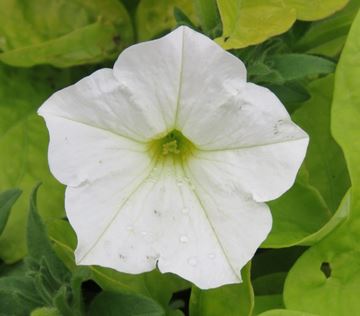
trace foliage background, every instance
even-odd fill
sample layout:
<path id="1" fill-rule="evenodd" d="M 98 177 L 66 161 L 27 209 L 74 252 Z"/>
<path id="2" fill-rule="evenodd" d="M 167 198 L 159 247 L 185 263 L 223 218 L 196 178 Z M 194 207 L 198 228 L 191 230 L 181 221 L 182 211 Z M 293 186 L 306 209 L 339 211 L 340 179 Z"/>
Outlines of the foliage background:
<path id="1" fill-rule="evenodd" d="M 360 315 L 360 245 L 360 106 L 360 0 L 195 0 L 31 0 L 0 0 L 0 299 L 0 315 L 195 315 L 261 315 L 265 316 Z M 49 173 L 47 162 L 48 135 L 44 123 L 35 112 L 45 99 L 57 90 L 69 85 L 97 69 L 111 66 L 120 52 L 131 44 L 160 37 L 178 25 L 187 25 L 205 34 L 246 63 L 249 80 L 270 88 L 283 101 L 294 121 L 310 135 L 308 154 L 293 187 L 280 198 L 269 203 L 274 219 L 273 230 L 253 259 L 242 271 L 244 283 L 203 291 L 176 276 L 155 271 L 134 276 L 95 266 L 76 268 L 73 256 L 76 238 L 65 216 L 63 201 L 64 188 Z"/>

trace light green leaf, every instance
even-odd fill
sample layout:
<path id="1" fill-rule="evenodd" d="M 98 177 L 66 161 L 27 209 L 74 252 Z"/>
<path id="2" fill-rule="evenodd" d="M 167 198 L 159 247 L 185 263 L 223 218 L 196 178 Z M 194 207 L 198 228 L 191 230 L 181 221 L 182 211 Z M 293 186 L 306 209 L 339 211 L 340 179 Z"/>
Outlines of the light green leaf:
<path id="1" fill-rule="evenodd" d="M 317 0 L 315 1 L 301 0 L 217 0 L 221 18 L 223 23 L 223 36 L 215 40 L 225 49 L 241 48 L 260 43 L 273 36 L 278 35 L 287 31 L 297 19 L 311 21 L 321 19 L 334 13 L 346 5 L 349 0 L 333 0 L 325 1 Z"/>
<path id="2" fill-rule="evenodd" d="M 350 183 L 345 161 L 342 151 L 333 138 L 330 132 L 330 108 L 332 99 L 333 83 L 333 75 L 314 81 L 309 86 L 309 90 L 312 96 L 310 100 L 301 106 L 293 115 L 294 121 L 302 127 L 310 136 L 310 142 L 304 165 L 308 175 L 300 175 L 292 188 L 280 198 L 269 203 L 272 210 L 274 221 L 273 228 L 268 238 L 264 243 L 262 247 L 281 247 L 299 244 L 304 245 L 310 245 L 320 240 L 348 216 L 349 206 L 349 198 L 344 199 L 342 205 L 338 207 L 341 200 L 349 187 Z"/>
<path id="3" fill-rule="evenodd" d="M 333 75 L 328 77 L 314 81 L 309 84 L 308 88 L 311 95 L 311 99 L 300 107 L 292 116 L 293 120 L 308 133 L 310 137 L 310 141 L 305 161 L 305 165 L 309 174 L 309 183 L 318 189 L 332 213 L 338 208 L 340 202 L 350 185 L 349 175 L 347 171 L 345 159 L 341 149 L 332 136 L 330 130 L 330 114 L 334 81 Z"/>
<path id="4" fill-rule="evenodd" d="M 360 84 L 360 62 L 358 58 L 360 51 L 360 14 L 359 12 L 353 24 L 336 72 L 334 100 L 333 99 L 331 127 L 334 137 L 342 148 L 347 162 L 352 184 L 350 202 L 350 215 L 349 219 L 320 242 L 304 253 L 299 259 L 289 273 L 285 285 L 284 297 L 285 303 L 288 308 L 332 316 L 343 315 L 356 315 L 359 310 L 358 294 L 360 290 L 360 246 L 358 242 L 360 235 L 360 168 L 359 164 L 360 156 L 360 94 L 358 88 Z"/>
<path id="5" fill-rule="evenodd" d="M 260 314 L 257 316 L 317 316 L 317 315 L 304 312 L 291 310 L 279 309 L 273 309 Z"/>
<path id="6" fill-rule="evenodd" d="M 307 52 L 312 54 L 325 55 L 325 56 L 334 57 L 338 55 L 343 47 L 352 23 L 360 6 L 360 0 L 351 0 L 345 9 L 326 19 L 321 21 L 314 22 L 304 36 L 295 44 L 294 49 L 301 52 Z"/>
<path id="7" fill-rule="evenodd" d="M 138 34 L 138 41 L 144 41 L 158 37 L 167 31 L 170 30 L 176 26 L 176 21 L 173 14 L 175 6 L 177 7 L 189 17 L 192 22 L 196 24 L 196 18 L 194 5 L 192 1 L 184 0 L 141 0 L 137 8 L 136 15 L 136 26 Z"/>
<path id="8" fill-rule="evenodd" d="M 100 1 L 90 0 L 67 1 L 63 0 L 54 1 L 40 0 L 33 0 L 25 3 L 21 0 L 1 0 L 0 5 L 0 61 L 12 65 L 26 67 L 41 64 L 51 64 L 58 67 L 65 67 L 82 64 L 92 63 L 115 58 L 121 50 L 132 42 L 133 34 L 129 16 L 120 1 L 114 0 L 104 0 Z"/>
<path id="9" fill-rule="evenodd" d="M 23 257 L 26 251 L 25 242 L 25 229 L 28 205 L 28 197 L 35 184 L 41 181 L 43 185 L 39 197 L 39 206 L 43 217 L 63 217 L 63 203 L 64 197 L 63 187 L 49 174 L 47 158 L 48 135 L 45 125 L 35 111 L 49 95 L 56 90 L 74 81 L 71 71 L 59 71 L 46 67 L 36 68 L 29 70 L 11 68 L 0 64 L 0 191 L 13 187 L 18 187 L 23 190 L 23 194 L 14 206 L 9 218 L 8 223 L 0 239 L 0 257 L 7 263 L 14 262 Z"/>
<path id="10" fill-rule="evenodd" d="M 91 304 L 89 310 L 89 316 L 96 316 L 100 315 L 107 316 L 119 315 L 124 316 L 132 316 L 136 315 L 141 316 L 164 316 L 165 314 L 164 310 L 156 302 L 144 297 L 139 296 L 116 293 L 107 292 L 103 292 L 96 296 Z"/>
<path id="11" fill-rule="evenodd" d="M 21 194 L 21 190 L 16 189 L 12 189 L 0 193 L 0 236 L 3 231 L 5 227 L 10 214 L 11 209 L 13 205 L 19 197 Z"/>
<path id="12" fill-rule="evenodd" d="M 41 307 L 43 308 L 38 308 L 31 312 L 30 316 L 62 316 L 59 311 L 55 308 Z"/>
<path id="13" fill-rule="evenodd" d="M 223 315 L 232 316 L 247 316 L 252 315 L 252 311 L 254 306 L 254 296 L 250 276 L 251 266 L 249 262 L 243 269 L 241 273 L 243 281 L 244 282 L 240 284 L 226 285 L 219 288 L 208 290 L 201 290 L 195 287 L 193 287 L 190 300 L 190 314 L 193 316 L 200 316 L 204 315 L 211 316 Z"/>
<path id="14" fill-rule="evenodd" d="M 268 203 L 271 209 L 273 218 L 273 226 L 269 235 L 262 245 L 262 247 L 269 248 L 276 248 L 287 247 L 295 245 L 302 244 L 303 240 L 309 236 L 315 233 L 325 225 L 331 219 L 331 214 L 318 191 L 308 183 L 298 179 L 291 189 L 279 198 Z"/>

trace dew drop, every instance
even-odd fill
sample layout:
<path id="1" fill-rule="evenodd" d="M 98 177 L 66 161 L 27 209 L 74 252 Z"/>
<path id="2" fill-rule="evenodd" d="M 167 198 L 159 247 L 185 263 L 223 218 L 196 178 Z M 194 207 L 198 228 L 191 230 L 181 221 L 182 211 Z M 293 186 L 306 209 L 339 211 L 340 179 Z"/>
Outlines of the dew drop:
<path id="1" fill-rule="evenodd" d="M 183 243 L 187 243 L 189 240 L 187 236 L 185 235 L 181 235 L 180 238 L 180 242 Z"/>
<path id="2" fill-rule="evenodd" d="M 134 227 L 130 225 L 125 228 L 130 232 L 133 232 L 134 231 Z"/>
<path id="3" fill-rule="evenodd" d="M 215 259 L 215 257 L 216 257 L 214 253 L 210 253 L 209 255 L 208 253 L 208 257 L 211 259 Z"/>
<path id="4" fill-rule="evenodd" d="M 189 265 L 193 266 L 193 267 L 197 265 L 197 261 L 196 258 L 192 257 L 190 257 L 187 261 Z"/>
<path id="5" fill-rule="evenodd" d="M 188 214 L 189 213 L 189 209 L 187 208 L 183 208 L 182 211 L 183 214 Z"/>

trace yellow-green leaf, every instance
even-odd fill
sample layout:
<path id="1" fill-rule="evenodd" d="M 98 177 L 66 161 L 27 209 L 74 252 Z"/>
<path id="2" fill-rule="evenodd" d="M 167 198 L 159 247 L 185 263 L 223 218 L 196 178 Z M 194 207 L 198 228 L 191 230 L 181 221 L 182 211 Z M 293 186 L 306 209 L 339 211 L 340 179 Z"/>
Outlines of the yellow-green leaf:
<path id="1" fill-rule="evenodd" d="M 184 0 L 142 0 L 137 7 L 136 16 L 136 25 L 138 36 L 138 40 L 141 41 L 152 39 L 161 35 L 165 32 L 175 27 L 176 23 L 173 12 L 175 7 L 177 7 L 189 17 L 192 22 L 196 22 L 195 5 L 192 1 Z"/>
<path id="2" fill-rule="evenodd" d="M 128 14 L 119 0 L 104 0 L 100 1 L 90 0 L 69 1 L 63 0 L 54 1 L 42 0 L 23 1 L 19 0 L 1 0 L 0 5 L 0 61 L 11 65 L 25 67 L 41 64 L 51 64 L 58 67 L 65 67 L 82 64 L 98 62 L 116 57 L 121 50 L 132 42 L 133 32 Z"/>
<path id="3" fill-rule="evenodd" d="M 287 31 L 297 19 L 311 21 L 321 19 L 334 13 L 346 5 L 349 0 L 331 0 L 327 1 L 317 0 L 313 1 L 303 0 L 217 0 L 220 13 L 223 24 L 223 35 L 216 40 L 223 48 L 228 49 L 241 48 L 260 43 L 273 36 L 278 35 Z"/>

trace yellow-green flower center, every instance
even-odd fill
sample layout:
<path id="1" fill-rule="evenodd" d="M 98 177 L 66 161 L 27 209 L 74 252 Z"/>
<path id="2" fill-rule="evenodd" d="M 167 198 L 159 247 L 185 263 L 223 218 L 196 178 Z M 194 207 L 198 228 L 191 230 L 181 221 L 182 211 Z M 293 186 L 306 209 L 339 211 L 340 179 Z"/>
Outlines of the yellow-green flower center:
<path id="1" fill-rule="evenodd" d="M 154 140 L 150 142 L 150 150 L 156 154 L 156 155 L 160 155 L 164 157 L 171 155 L 178 157 L 183 159 L 191 153 L 191 151 L 195 149 L 195 147 L 181 132 L 177 130 L 173 130 L 164 137 Z"/>

